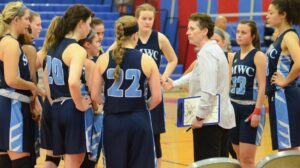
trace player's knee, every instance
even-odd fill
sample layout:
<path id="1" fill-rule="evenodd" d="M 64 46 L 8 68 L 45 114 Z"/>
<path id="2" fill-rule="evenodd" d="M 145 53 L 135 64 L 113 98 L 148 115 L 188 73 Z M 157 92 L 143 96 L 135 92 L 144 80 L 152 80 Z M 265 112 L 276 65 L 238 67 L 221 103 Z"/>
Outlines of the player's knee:
<path id="1" fill-rule="evenodd" d="M 248 156 L 242 155 L 240 157 L 240 161 L 242 165 L 254 165 L 255 163 L 255 157 Z"/>

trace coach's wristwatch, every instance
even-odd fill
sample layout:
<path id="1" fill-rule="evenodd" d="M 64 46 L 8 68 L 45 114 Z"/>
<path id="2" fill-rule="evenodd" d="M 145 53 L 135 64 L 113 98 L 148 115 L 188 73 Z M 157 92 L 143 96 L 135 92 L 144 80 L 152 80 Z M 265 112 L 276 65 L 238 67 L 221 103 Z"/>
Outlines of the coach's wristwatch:
<path id="1" fill-rule="evenodd" d="M 199 121 L 205 120 L 204 119 L 197 116 L 196 115 L 196 120 Z"/>

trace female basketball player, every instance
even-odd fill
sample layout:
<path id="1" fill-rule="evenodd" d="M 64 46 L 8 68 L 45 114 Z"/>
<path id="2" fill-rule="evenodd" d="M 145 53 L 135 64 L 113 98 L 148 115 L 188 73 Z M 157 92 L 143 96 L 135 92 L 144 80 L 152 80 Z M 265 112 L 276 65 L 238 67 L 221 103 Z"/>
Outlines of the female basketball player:
<path id="1" fill-rule="evenodd" d="M 169 41 L 166 36 L 159 32 L 153 30 L 153 26 L 155 17 L 155 9 L 152 5 L 148 4 L 142 4 L 136 8 L 135 15 L 137 19 L 139 27 L 139 39 L 136 48 L 142 52 L 152 57 L 155 61 L 158 68 L 160 67 L 161 58 L 164 54 L 168 62 L 166 68 L 161 76 L 161 80 L 165 80 L 171 75 L 177 64 L 177 57 Z M 151 111 L 151 116 L 152 124 L 154 135 L 154 139 L 156 150 L 156 156 L 158 160 L 158 167 L 160 168 L 161 162 L 162 152 L 160 140 L 160 134 L 165 132 L 165 116 L 164 105 L 163 100 L 158 106 Z M 147 97 L 151 97 L 151 92 L 149 92 Z"/>
<path id="2" fill-rule="evenodd" d="M 86 37 L 90 30 L 90 25 L 93 14 L 92 11 L 83 5 L 77 4 L 79 5 L 74 5 L 67 9 L 65 13 L 60 20 L 54 32 L 54 40 L 49 49 L 47 59 L 48 81 L 49 83 L 52 101 L 52 138 L 54 155 L 64 155 L 65 167 L 79 168 L 83 160 L 85 153 L 89 151 L 89 141 L 86 130 L 85 123 L 85 113 L 90 107 L 90 101 L 89 96 L 81 96 L 81 81 L 83 65 L 87 55 L 85 50 L 77 42 Z"/>
<path id="3" fill-rule="evenodd" d="M 267 52 L 268 59 L 267 76 L 267 85 L 266 89 L 269 103 L 270 121 L 272 140 L 273 149 L 286 150 L 298 149 L 295 147 L 300 146 L 300 135 L 298 130 L 300 129 L 300 115 L 299 111 L 300 105 L 299 106 L 300 98 L 300 90 L 296 85 L 296 80 L 300 72 L 300 59 L 299 55 L 300 51 L 299 40 L 298 35 L 292 27 L 292 24 L 300 26 L 300 14 L 299 9 L 300 5 L 300 1 L 296 0 L 273 0 L 269 6 L 268 10 L 267 19 L 268 24 L 276 29 L 277 37 L 273 44 L 272 43 Z"/>
<path id="4" fill-rule="evenodd" d="M 101 151 L 102 145 L 101 137 L 102 137 L 103 118 L 102 107 L 100 110 L 100 108 L 94 112 L 93 119 L 93 124 L 92 133 L 93 137 L 91 146 L 92 146 L 91 152 L 87 153 L 85 157 L 83 162 L 81 166 L 81 168 L 94 168 L 96 165 Z M 96 62 L 99 56 L 99 50 L 100 44 L 99 37 L 95 31 L 91 30 L 89 34 L 88 34 L 86 38 L 79 41 L 79 44 L 84 47 L 87 52 L 87 58 L 85 62 L 85 68 L 86 88 L 90 89 L 93 81 L 93 77 L 92 74 L 95 66 L 95 62 Z M 86 93 L 84 94 L 90 94 L 90 92 Z M 98 106 L 96 103 L 94 106 Z"/>
<path id="5" fill-rule="evenodd" d="M 34 38 L 38 38 L 42 30 L 42 22 L 40 14 L 36 12 L 32 11 L 30 13 L 30 27 L 32 31 L 32 34 Z"/>
<path id="6" fill-rule="evenodd" d="M 43 81 L 44 87 L 46 91 L 46 96 L 43 102 L 43 108 L 41 122 L 41 148 L 45 149 L 46 151 L 46 159 L 44 164 L 44 168 L 54 168 L 58 167 L 60 160 L 60 156 L 54 156 L 53 153 L 52 133 L 51 112 L 51 107 L 52 101 L 49 88 L 48 75 L 47 67 L 46 62 L 47 62 L 46 58 L 48 51 L 49 47 L 53 42 L 55 38 L 54 37 L 54 30 L 56 29 L 57 25 L 61 18 L 60 16 L 57 16 L 52 19 L 47 31 L 42 49 L 38 52 L 37 65 L 37 69 L 42 66 L 43 70 Z"/>
<path id="7" fill-rule="evenodd" d="M 30 10 L 24 6 L 23 2 L 9 2 L 5 7 L 0 15 L 0 34 L 1 38 L 0 45 L 0 71 L 1 69 L 0 78 L 0 104 L 2 111 L 0 114 L 0 150 L 7 153 L 9 157 L 6 155 L 0 155 L 0 167 L 9 167 L 11 166 L 15 168 L 31 168 L 34 166 L 30 156 L 30 152 L 34 151 L 34 122 L 31 115 L 29 104 L 31 100 L 29 96 L 33 95 L 32 99 L 35 99 L 38 90 L 35 84 L 30 81 L 30 74 L 28 65 L 28 61 L 17 39 L 20 34 L 25 34 L 29 26 L 29 16 Z"/>
<path id="8" fill-rule="evenodd" d="M 136 49 L 135 48 L 138 38 L 138 27 L 136 19 L 131 16 L 123 16 L 116 21 L 116 48 L 100 56 L 96 64 L 96 68 L 93 76 L 94 82 L 92 88 L 92 99 L 99 103 L 102 103 L 100 92 L 104 84 L 104 94 L 105 98 L 104 107 L 103 136 L 103 143 L 105 152 L 106 166 L 110 168 L 124 168 L 128 167 L 135 168 L 143 167 L 147 168 L 151 168 L 155 167 L 155 152 L 149 109 L 151 110 L 159 104 L 161 100 L 161 95 L 159 79 L 159 74 L 157 66 L 152 58 Z M 146 102 L 145 93 L 147 81 L 149 79 L 149 84 L 152 95 L 150 99 Z"/>
<path id="9" fill-rule="evenodd" d="M 260 50 L 260 40 L 258 30 L 254 21 L 244 20 L 239 22 L 236 33 L 236 40 L 241 49 L 234 54 L 230 53 L 228 57 L 231 71 L 231 88 L 230 95 L 232 104 L 234 108 L 236 119 L 236 126 L 231 131 L 231 140 L 233 144 L 233 147 L 242 166 L 246 168 L 255 168 L 255 156 L 257 145 L 259 145 L 262 137 L 262 130 L 264 126 L 265 117 L 264 113 L 261 114 L 263 102 L 265 97 L 266 71 L 266 57 Z"/>
<path id="10" fill-rule="evenodd" d="M 95 31 L 98 37 L 98 41 L 100 44 L 99 51 L 99 55 L 97 56 L 99 56 L 104 53 L 104 51 L 102 47 L 102 43 L 104 38 L 104 33 L 105 29 L 104 25 L 105 27 L 103 20 L 97 17 L 94 17 L 92 20 L 91 27 L 93 31 Z"/>

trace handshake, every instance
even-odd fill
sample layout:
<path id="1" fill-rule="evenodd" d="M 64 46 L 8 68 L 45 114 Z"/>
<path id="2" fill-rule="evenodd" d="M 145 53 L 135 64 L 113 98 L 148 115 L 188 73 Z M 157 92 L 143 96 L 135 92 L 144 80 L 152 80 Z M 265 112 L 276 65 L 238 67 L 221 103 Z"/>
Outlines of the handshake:
<path id="1" fill-rule="evenodd" d="M 172 79 L 165 77 L 162 76 L 160 80 L 161 82 L 162 87 L 166 90 L 170 90 L 174 88 L 173 81 Z"/>

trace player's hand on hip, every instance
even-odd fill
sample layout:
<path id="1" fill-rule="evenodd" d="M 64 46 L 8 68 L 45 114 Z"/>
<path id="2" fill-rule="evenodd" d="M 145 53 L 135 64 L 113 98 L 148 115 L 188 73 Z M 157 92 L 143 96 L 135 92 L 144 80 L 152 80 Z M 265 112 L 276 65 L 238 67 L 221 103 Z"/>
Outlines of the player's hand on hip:
<path id="1" fill-rule="evenodd" d="M 289 84 L 287 83 L 286 82 L 285 77 L 281 74 L 277 72 L 275 72 L 272 76 L 271 80 L 271 84 L 276 84 L 276 85 L 281 87 L 285 87 Z"/>

